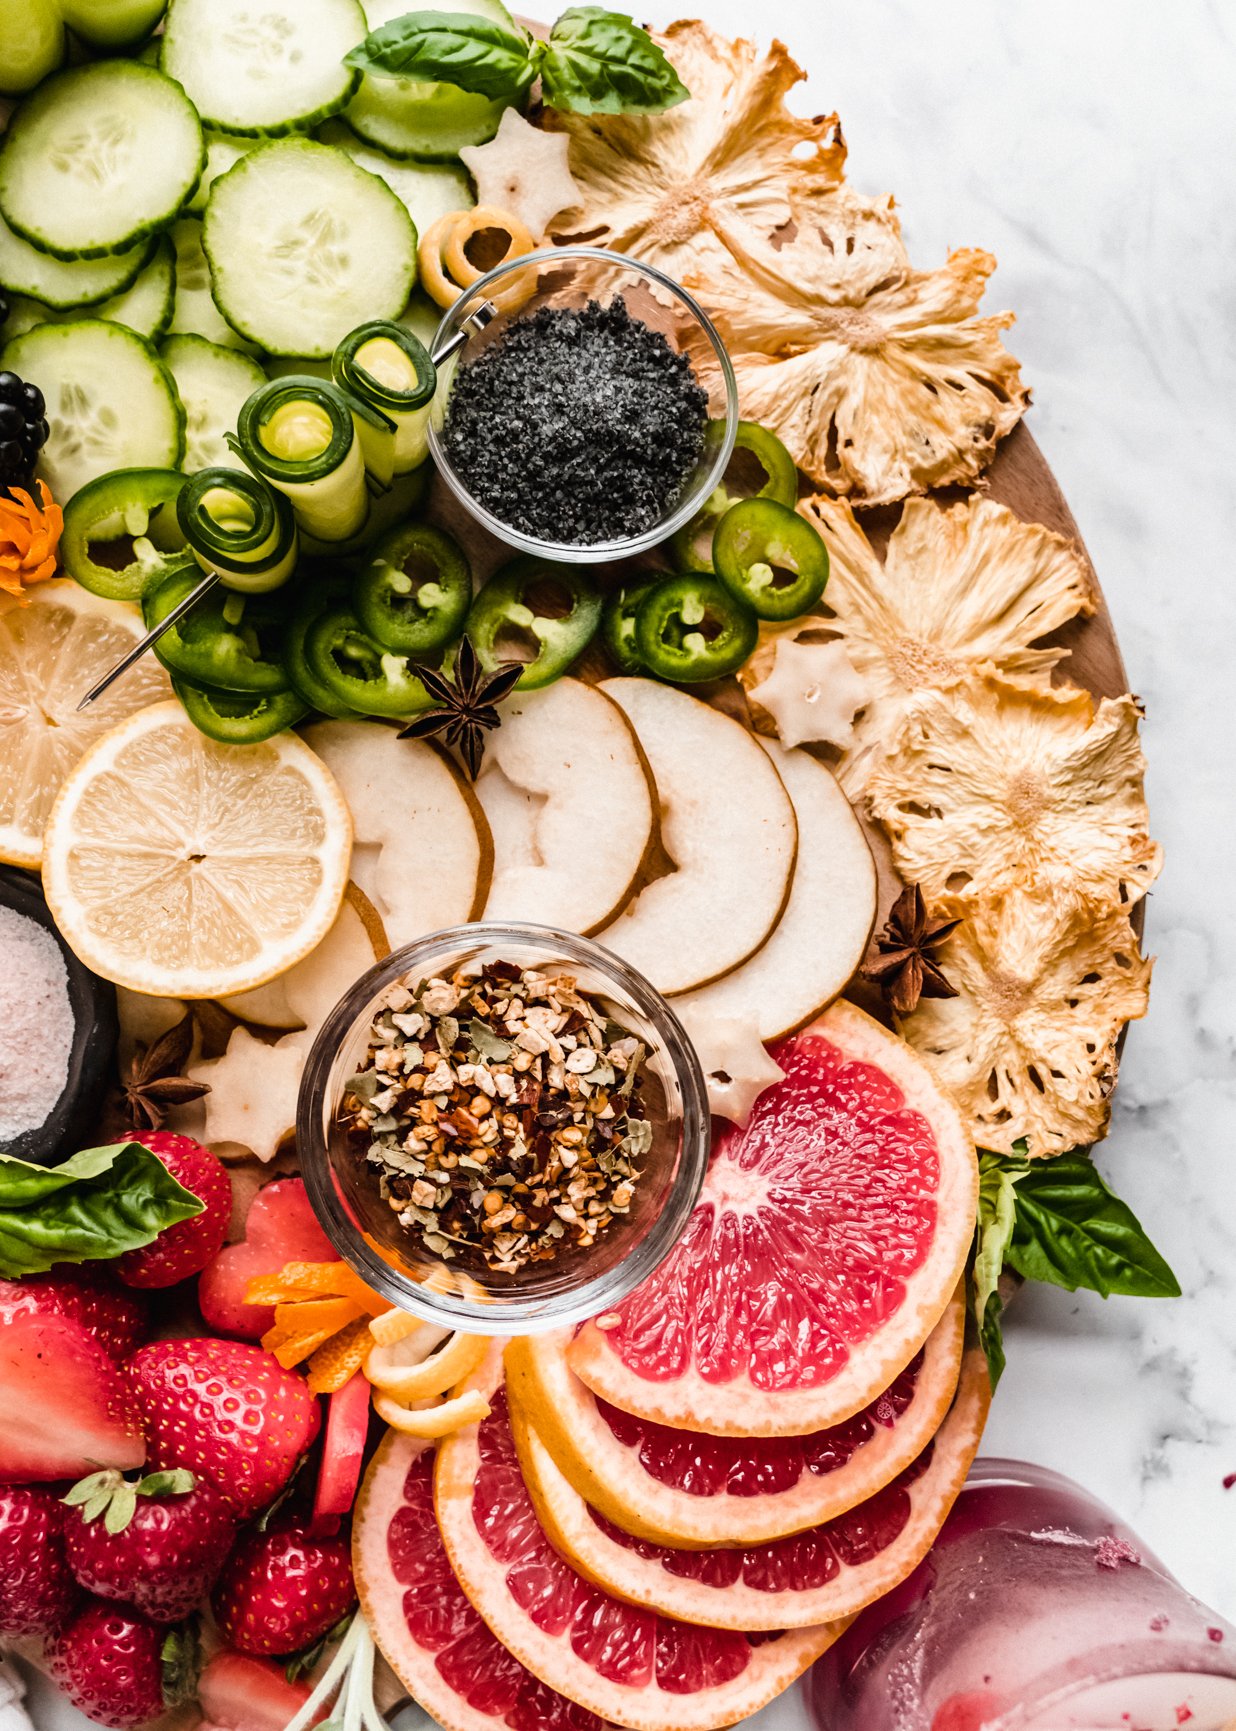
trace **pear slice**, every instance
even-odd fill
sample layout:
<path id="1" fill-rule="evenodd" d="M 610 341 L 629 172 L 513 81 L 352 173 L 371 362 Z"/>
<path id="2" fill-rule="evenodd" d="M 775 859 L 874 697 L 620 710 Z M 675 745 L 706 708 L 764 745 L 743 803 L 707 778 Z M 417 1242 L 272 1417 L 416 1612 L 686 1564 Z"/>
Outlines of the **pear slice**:
<path id="1" fill-rule="evenodd" d="M 630 899 L 657 831 L 656 788 L 632 728 L 621 708 L 600 690 L 570 677 L 544 688 L 519 695 L 503 704 L 501 726 L 491 734 L 475 790 L 489 822 L 495 849 L 494 877 L 485 909 L 485 919 L 520 919 L 587 934 L 609 923 Z"/>
<path id="2" fill-rule="evenodd" d="M 652 770 L 660 804 L 662 845 L 671 870 L 647 884 L 597 938 L 645 975 L 663 994 L 687 992 L 734 970 L 765 943 L 779 921 L 788 896 L 795 863 L 797 832 L 793 805 L 773 765 L 752 734 L 735 719 L 674 688 L 641 678 L 614 678 L 600 687 L 619 704 L 632 724 Z"/>
<path id="3" fill-rule="evenodd" d="M 799 846 L 790 897 L 782 918 L 766 944 L 743 966 L 702 989 L 675 998 L 674 1007 L 688 1020 L 693 1015 L 754 1019 L 760 1039 L 768 1043 L 809 1023 L 844 990 L 867 950 L 877 911 L 876 866 L 859 820 L 830 771 L 811 755 L 760 737 L 759 742 L 776 767 L 797 814 Z"/>
<path id="4" fill-rule="evenodd" d="M 485 905 L 492 877 L 493 846 L 487 822 L 475 795 L 451 757 L 433 743 L 399 739 L 397 729 L 369 721 L 331 720 L 308 727 L 303 737 L 334 773 L 353 815 L 354 833 L 352 876 L 378 912 L 391 948 L 397 948 L 431 932 L 475 919 Z"/>

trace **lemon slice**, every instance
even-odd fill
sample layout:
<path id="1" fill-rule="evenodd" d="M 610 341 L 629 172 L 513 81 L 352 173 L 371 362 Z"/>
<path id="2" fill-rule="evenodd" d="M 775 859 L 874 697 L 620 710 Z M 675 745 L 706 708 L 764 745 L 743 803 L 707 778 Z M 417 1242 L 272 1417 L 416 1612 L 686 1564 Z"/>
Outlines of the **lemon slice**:
<path id="1" fill-rule="evenodd" d="M 69 774 L 54 804 L 45 836 L 44 889 L 57 924 L 73 950 L 94 972 L 139 992 L 188 998 L 213 997 L 254 988 L 284 971 L 314 949 L 335 921 L 347 882 L 352 838 L 350 813 L 335 779 L 311 749 L 292 732 L 246 747 L 220 745 L 200 735 L 174 700 L 151 706 L 129 717 L 95 744 Z"/>
<path id="2" fill-rule="evenodd" d="M 134 607 L 90 594 L 71 579 L 56 579 L 30 589 L 24 606 L 16 598 L 0 597 L 0 861 L 37 870 L 43 856 L 43 826 L 66 775 L 91 744 L 129 714 L 171 695 L 167 675 L 152 656 L 144 658 L 86 711 L 78 715 L 75 704 L 96 681 L 143 633 L 142 619 Z"/>

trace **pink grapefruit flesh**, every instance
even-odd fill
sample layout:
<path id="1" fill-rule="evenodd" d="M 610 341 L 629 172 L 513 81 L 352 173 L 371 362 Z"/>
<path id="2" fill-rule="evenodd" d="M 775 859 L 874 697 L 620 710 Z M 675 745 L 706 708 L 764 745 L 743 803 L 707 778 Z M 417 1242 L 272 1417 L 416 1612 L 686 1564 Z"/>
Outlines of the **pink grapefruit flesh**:
<path id="1" fill-rule="evenodd" d="M 628 1532 L 661 1543 L 688 1548 L 761 1543 L 820 1525 L 875 1494 L 919 1455 L 941 1423 L 956 1390 L 964 1339 L 965 1297 L 960 1287 L 923 1348 L 871 1404 L 836 1427 L 788 1437 L 722 1437 L 669 1427 L 628 1414 L 597 1398 L 571 1371 L 566 1359 L 569 1330 L 512 1341 L 506 1352 L 506 1380 L 513 1413 L 535 1431 L 557 1467 L 586 1502 Z"/>
<path id="2" fill-rule="evenodd" d="M 654 1422 L 720 1435 L 790 1435 L 837 1425 L 869 1404 L 914 1357 L 945 1310 L 966 1262 L 977 1202 L 977 1160 L 958 1113 L 910 1047 L 854 1006 L 838 1001 L 808 1029 L 770 1048 L 785 1077 L 759 1098 L 745 1127 L 724 1127 L 716 1139 L 704 1190 L 681 1241 L 667 1261 L 617 1309 L 584 1325 L 567 1351 L 570 1366 L 596 1394 L 618 1408 Z"/>

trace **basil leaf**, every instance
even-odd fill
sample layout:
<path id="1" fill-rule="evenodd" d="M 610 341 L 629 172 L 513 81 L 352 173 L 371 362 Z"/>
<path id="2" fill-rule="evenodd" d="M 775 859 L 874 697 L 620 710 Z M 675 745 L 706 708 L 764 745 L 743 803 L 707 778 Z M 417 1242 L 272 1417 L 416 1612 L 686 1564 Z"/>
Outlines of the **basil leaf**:
<path id="1" fill-rule="evenodd" d="M 43 1168 L 0 1154 L 0 1276 L 8 1279 L 45 1271 L 57 1263 L 109 1259 L 146 1245 L 168 1227 L 202 1212 L 203 1203 L 175 1180 L 162 1161 L 141 1143 L 127 1142 L 82 1151 L 57 1168 Z"/>
<path id="2" fill-rule="evenodd" d="M 498 100 L 515 100 L 534 82 L 536 60 L 529 37 L 482 18 L 453 12 L 413 11 L 371 32 L 360 45 L 345 56 L 345 63 L 372 75 L 446 82 L 466 91 Z"/>
<path id="3" fill-rule="evenodd" d="M 1154 1247 L 1132 1211 L 1111 1192 L 1087 1156 L 1075 1153 L 1033 1163 L 1016 1181 L 1016 1223 L 1005 1255 L 1006 1264 L 1027 1278 L 1048 1282 L 1070 1291 L 1085 1287 L 1104 1295 L 1179 1297 L 1181 1288 L 1169 1266 Z"/>
<path id="4" fill-rule="evenodd" d="M 657 113 L 686 100 L 690 94 L 666 56 L 646 32 L 628 16 L 592 5 L 568 8 L 553 27 L 540 68 L 545 102 L 554 108 L 581 113 Z"/>

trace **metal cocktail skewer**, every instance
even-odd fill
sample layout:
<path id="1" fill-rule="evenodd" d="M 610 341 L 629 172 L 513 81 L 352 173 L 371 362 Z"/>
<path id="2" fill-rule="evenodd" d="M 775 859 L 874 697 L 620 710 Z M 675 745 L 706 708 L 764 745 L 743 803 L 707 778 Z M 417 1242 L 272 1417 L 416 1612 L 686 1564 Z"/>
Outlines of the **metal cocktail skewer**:
<path id="1" fill-rule="evenodd" d="M 200 582 L 105 673 L 77 704 L 77 712 L 83 711 L 103 694 L 169 630 L 175 625 L 213 588 L 222 580 L 218 571 L 207 571 Z M 474 335 L 484 329 L 496 315 L 497 309 L 491 302 L 483 301 L 461 323 L 460 327 L 431 357 L 435 368 L 439 367 Z"/>

